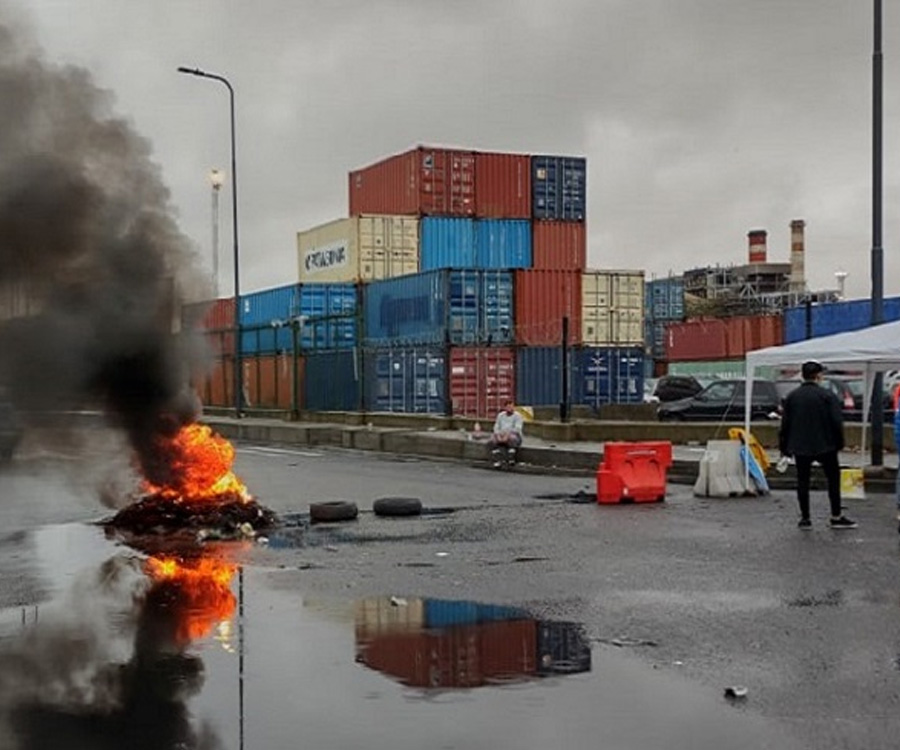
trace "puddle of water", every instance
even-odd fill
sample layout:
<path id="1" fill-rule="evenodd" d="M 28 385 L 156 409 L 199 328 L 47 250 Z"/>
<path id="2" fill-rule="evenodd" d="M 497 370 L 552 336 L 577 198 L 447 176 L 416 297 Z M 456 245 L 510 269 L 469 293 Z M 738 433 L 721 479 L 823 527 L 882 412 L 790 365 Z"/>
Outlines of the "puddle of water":
<path id="1" fill-rule="evenodd" d="M 182 564 L 162 561 L 140 571 L 129 552 L 109 547 L 93 529 L 65 528 L 41 531 L 36 546 L 59 602 L 76 595 L 93 615 L 58 607 L 0 646 L 0 740 L 4 737 L 3 719 L 12 719 L 29 740 L 11 748 L 118 748 L 231 750 L 292 747 L 399 750 L 429 748 L 520 750 L 554 747 L 603 747 L 651 749 L 792 747 L 757 718 L 726 705 L 721 697 L 675 677 L 663 675 L 609 648 L 592 651 L 580 624 L 538 620 L 522 609 L 463 601 L 447 602 L 398 596 L 332 604 L 269 587 L 270 570 L 236 568 L 228 560 L 199 558 Z"/>

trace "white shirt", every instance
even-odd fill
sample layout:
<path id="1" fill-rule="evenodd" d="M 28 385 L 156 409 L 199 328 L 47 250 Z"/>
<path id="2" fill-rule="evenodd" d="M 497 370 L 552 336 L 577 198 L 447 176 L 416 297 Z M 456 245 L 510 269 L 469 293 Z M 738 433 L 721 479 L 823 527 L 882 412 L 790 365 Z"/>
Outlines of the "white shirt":
<path id="1" fill-rule="evenodd" d="M 494 434 L 514 432 L 521 436 L 523 429 L 523 420 L 521 415 L 515 411 L 510 415 L 504 410 L 499 413 L 496 418 L 493 429 Z"/>

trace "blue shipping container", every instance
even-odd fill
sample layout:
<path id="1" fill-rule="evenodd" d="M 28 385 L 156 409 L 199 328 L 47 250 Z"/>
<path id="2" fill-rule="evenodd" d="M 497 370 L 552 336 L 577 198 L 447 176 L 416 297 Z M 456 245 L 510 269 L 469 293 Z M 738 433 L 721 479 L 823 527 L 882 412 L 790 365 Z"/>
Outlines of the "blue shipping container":
<path id="1" fill-rule="evenodd" d="M 423 271 L 448 268 L 472 268 L 476 266 L 475 237 L 475 220 L 462 218 L 424 217 L 420 222 L 420 267 Z"/>
<path id="2" fill-rule="evenodd" d="M 313 353 L 305 357 L 304 397 L 303 408 L 312 411 L 357 411 L 361 409 L 361 370 L 358 349 L 338 351 Z"/>
<path id="3" fill-rule="evenodd" d="M 595 408 L 605 404 L 643 403 L 644 353 L 638 346 L 629 348 L 580 348 L 574 350 L 574 403 L 590 406 Z"/>
<path id="4" fill-rule="evenodd" d="M 666 328 L 669 322 L 663 321 L 654 321 L 650 319 L 645 319 L 644 328 L 644 341 L 646 354 L 655 359 L 666 359 Z"/>
<path id="5" fill-rule="evenodd" d="M 570 400 L 573 405 L 586 405 L 596 408 L 602 405 L 617 403 L 641 403 L 643 399 L 644 353 L 639 347 L 618 348 L 579 347 L 569 350 L 569 386 Z M 524 347 L 518 351 L 516 376 L 518 404 L 534 406 L 549 406 L 559 404 L 562 398 L 562 356 L 559 347 Z"/>
<path id="6" fill-rule="evenodd" d="M 825 336 L 864 328 L 871 325 L 871 302 L 868 298 L 815 305 L 810 306 L 812 337 Z M 786 309 L 784 317 L 784 335 L 785 343 L 791 343 L 806 339 L 807 321 L 807 313 L 805 305 Z M 884 299 L 884 316 L 885 322 L 900 320 L 900 297 Z"/>
<path id="7" fill-rule="evenodd" d="M 680 321 L 684 319 L 685 313 L 684 282 L 682 277 L 667 277 L 646 282 L 645 295 L 645 317 L 653 320 L 664 321 Z"/>
<path id="8" fill-rule="evenodd" d="M 300 288 L 299 315 L 304 318 L 300 331 L 300 345 L 303 352 L 352 348 L 359 344 L 359 288 L 353 283 L 333 283 L 331 284 L 303 284 Z"/>
<path id="9" fill-rule="evenodd" d="M 448 270 L 444 269 L 377 281 L 364 286 L 365 340 L 367 346 L 428 344 L 485 345 L 502 345 L 512 341 L 514 330 L 513 276 L 510 272 L 497 270 Z"/>
<path id="10" fill-rule="evenodd" d="M 476 225 L 475 254 L 475 267 L 493 269 L 513 269 L 530 268 L 532 264 L 532 240 L 531 223 L 527 220 L 491 219 L 493 220 L 477 220 Z"/>
<path id="11" fill-rule="evenodd" d="M 531 619 L 531 615 L 526 611 L 516 607 L 501 605 L 483 604 L 472 601 L 460 601 L 425 599 L 424 604 L 424 619 L 426 628 L 442 628 L 508 620 Z"/>
<path id="12" fill-rule="evenodd" d="M 244 295 L 241 300 L 242 351 L 246 353 L 270 353 L 293 350 L 292 321 L 300 320 L 298 344 L 302 351 L 327 350 L 355 347 L 358 343 L 358 289 L 353 283 L 331 284 L 294 284 Z"/>
<path id="13" fill-rule="evenodd" d="M 443 347 L 416 347 L 396 347 L 366 351 L 364 356 L 365 390 L 365 409 L 374 412 L 391 412 L 447 414 L 447 392 L 446 356 Z"/>
<path id="14" fill-rule="evenodd" d="M 584 221 L 586 213 L 586 159 L 577 157 L 541 156 L 532 156 L 532 172 L 533 214 L 534 219 L 552 220 Z"/>
<path id="15" fill-rule="evenodd" d="M 288 322 L 299 313 L 299 283 L 242 295 L 240 302 L 240 324 L 242 328 L 241 345 L 242 351 L 249 354 L 264 353 L 272 353 L 278 351 L 290 351 L 292 347 L 292 334 Z"/>

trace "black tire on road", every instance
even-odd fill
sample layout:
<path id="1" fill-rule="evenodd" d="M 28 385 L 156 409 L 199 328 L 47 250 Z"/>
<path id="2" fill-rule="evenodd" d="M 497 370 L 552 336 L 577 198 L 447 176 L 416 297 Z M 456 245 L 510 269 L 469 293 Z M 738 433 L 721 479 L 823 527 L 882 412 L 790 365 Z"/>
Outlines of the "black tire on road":
<path id="1" fill-rule="evenodd" d="M 356 503 L 345 501 L 330 501 L 328 502 L 311 503 L 309 509 L 311 522 L 315 523 L 348 521 L 358 518 L 358 507 Z"/>
<path id="2" fill-rule="evenodd" d="M 400 497 L 384 497 L 376 500 L 373 504 L 373 510 L 376 516 L 395 517 L 408 517 L 421 515 L 422 511 L 422 503 L 418 498 Z"/>

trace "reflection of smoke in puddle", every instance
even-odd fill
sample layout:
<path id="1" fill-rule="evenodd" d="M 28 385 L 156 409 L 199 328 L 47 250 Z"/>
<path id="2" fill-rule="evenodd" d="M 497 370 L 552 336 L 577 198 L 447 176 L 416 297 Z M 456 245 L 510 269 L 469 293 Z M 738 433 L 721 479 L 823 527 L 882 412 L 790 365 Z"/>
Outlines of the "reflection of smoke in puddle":
<path id="1" fill-rule="evenodd" d="M 64 748 L 71 750 L 102 750 L 111 749 L 160 750 L 174 748 L 209 750 L 221 745 L 209 726 L 194 727 L 186 702 L 200 691 L 205 673 L 200 659 L 186 652 L 185 623 L 196 599 L 171 578 L 148 582 L 138 561 L 119 557 L 105 563 L 90 581 L 77 587 L 65 604 L 64 617 L 42 619 L 0 653 L 0 738 L 17 750 Z"/>

